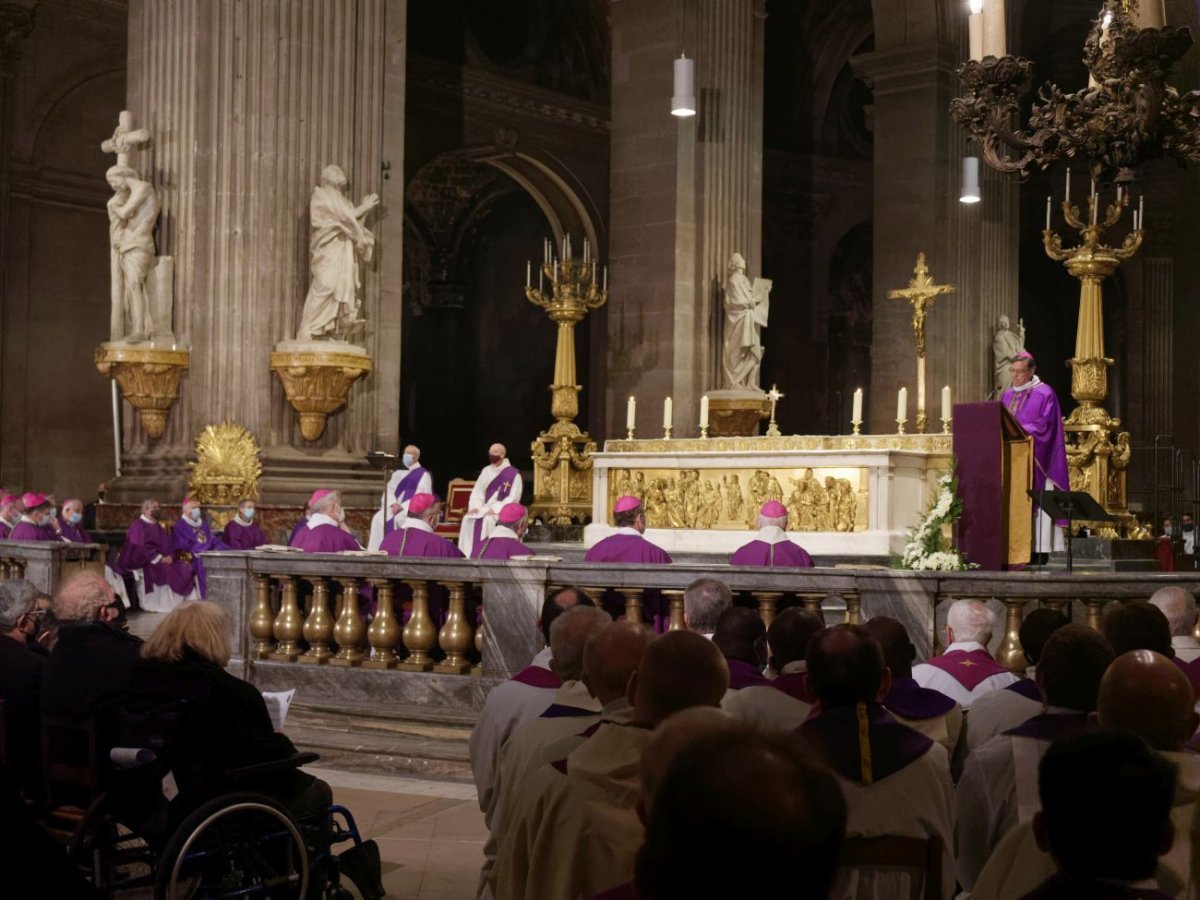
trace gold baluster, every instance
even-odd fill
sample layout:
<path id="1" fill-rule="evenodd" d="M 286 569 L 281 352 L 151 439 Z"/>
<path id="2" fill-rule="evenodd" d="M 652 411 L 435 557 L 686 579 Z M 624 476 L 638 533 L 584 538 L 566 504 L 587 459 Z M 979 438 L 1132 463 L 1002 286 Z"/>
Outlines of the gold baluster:
<path id="1" fill-rule="evenodd" d="M 279 613 L 273 624 L 274 637 L 278 643 L 275 651 L 270 653 L 269 658 L 273 660 L 295 662 L 301 653 L 300 640 L 302 635 L 303 619 L 297 602 L 297 582 L 295 576 L 284 576 L 282 580 L 282 599 Z"/>
<path id="2" fill-rule="evenodd" d="M 10 574 L 10 569 L 9 562 L 6 560 L 0 559 L 0 580 L 9 580 Z"/>
<path id="3" fill-rule="evenodd" d="M 997 661 L 1006 666 L 1012 672 L 1022 675 L 1028 666 L 1028 662 L 1020 642 L 1019 633 L 1023 617 L 1023 606 L 1026 601 L 1020 598 L 1004 597 L 1000 600 L 1005 607 L 1005 634 L 997 653 Z"/>
<path id="4" fill-rule="evenodd" d="M 684 611 L 683 590 L 662 590 L 663 595 L 669 599 L 669 620 L 668 631 L 680 631 L 686 629 Z"/>
<path id="5" fill-rule="evenodd" d="M 861 595 L 855 591 L 848 591 L 843 594 L 846 605 L 846 623 L 854 625 L 861 624 L 862 620 L 861 611 Z"/>
<path id="6" fill-rule="evenodd" d="M 256 599 L 249 627 L 250 633 L 253 639 L 252 656 L 257 659 L 267 659 L 276 646 L 273 637 L 274 618 L 271 607 L 271 587 L 269 575 L 256 575 L 255 579 L 256 585 Z"/>
<path id="7" fill-rule="evenodd" d="M 1047 599 L 1041 601 L 1040 606 L 1044 608 L 1048 608 L 1070 618 L 1070 605 L 1071 601 L 1067 599 Z"/>
<path id="8" fill-rule="evenodd" d="M 375 586 L 377 605 L 376 613 L 367 633 L 367 638 L 371 648 L 370 658 L 363 663 L 366 668 L 381 669 L 390 669 L 395 667 L 399 659 L 395 649 L 400 637 L 400 628 L 394 612 L 394 594 L 392 584 L 388 579 L 372 579 L 371 583 Z"/>
<path id="9" fill-rule="evenodd" d="M 310 600 L 309 614 L 303 626 L 304 639 L 309 643 L 309 650 L 300 658 L 300 662 L 310 664 L 325 664 L 333 654 L 330 645 L 334 632 L 334 620 L 330 617 L 328 605 L 329 597 L 328 581 L 323 577 L 318 576 L 311 579 L 313 586 L 313 594 Z"/>
<path id="10" fill-rule="evenodd" d="M 479 625 L 475 632 L 474 641 L 474 645 L 477 652 L 480 656 L 480 662 L 471 668 L 471 674 L 474 676 L 482 676 L 482 659 L 484 647 L 484 634 L 486 623 L 486 614 L 481 601 L 480 606 L 480 616 Z"/>
<path id="11" fill-rule="evenodd" d="M 471 668 L 465 657 L 465 653 L 471 645 L 472 637 L 470 624 L 467 620 L 465 608 L 465 586 L 460 582 L 441 583 L 449 592 L 449 610 L 446 622 L 439 632 L 439 645 L 446 655 L 444 661 L 433 666 L 433 670 L 440 673 L 459 674 L 466 674 Z"/>
<path id="12" fill-rule="evenodd" d="M 798 593 L 797 596 L 802 600 L 805 610 L 823 618 L 824 618 L 822 606 L 825 596 L 823 593 Z"/>
<path id="13" fill-rule="evenodd" d="M 752 596 L 756 598 L 760 617 L 765 627 L 769 628 L 777 614 L 778 604 L 784 592 L 767 592 L 752 592 Z"/>
<path id="14" fill-rule="evenodd" d="M 428 601 L 428 588 L 424 581 L 411 582 L 412 592 L 412 612 L 402 634 L 403 642 L 409 653 L 408 658 L 398 664 L 398 668 L 405 671 L 429 671 L 433 664 L 428 652 L 434 645 L 436 634 L 429 612 Z"/>
<path id="15" fill-rule="evenodd" d="M 10 576 L 14 579 L 24 579 L 25 575 L 26 567 L 24 562 L 20 560 L 12 560 L 10 563 Z"/>
<path id="16" fill-rule="evenodd" d="M 366 628 L 359 613 L 359 603 L 357 581 L 354 577 L 337 578 L 343 588 L 341 608 L 334 630 L 334 638 L 338 646 L 338 651 L 330 660 L 331 665 L 356 667 L 362 664 L 365 654 L 363 647 L 366 635 Z"/>
<path id="17" fill-rule="evenodd" d="M 1098 632 L 1102 632 L 1103 609 L 1106 602 L 1105 600 L 1096 598 L 1083 598 L 1082 602 L 1085 608 L 1085 620 L 1087 625 Z"/>
<path id="18" fill-rule="evenodd" d="M 631 622 L 638 624 L 642 624 L 643 620 L 643 590 L 639 588 L 625 588 L 623 590 L 625 601 L 625 620 Z"/>

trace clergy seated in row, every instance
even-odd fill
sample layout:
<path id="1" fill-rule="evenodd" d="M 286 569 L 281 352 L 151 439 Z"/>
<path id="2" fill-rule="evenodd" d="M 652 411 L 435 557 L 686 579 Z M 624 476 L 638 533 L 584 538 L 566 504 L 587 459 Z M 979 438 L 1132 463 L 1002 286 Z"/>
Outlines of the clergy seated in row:
<path id="1" fill-rule="evenodd" d="M 537 717 L 551 705 L 562 682 L 551 669 L 550 631 L 555 620 L 565 611 L 578 605 L 595 607 L 592 598 L 578 588 L 564 587 L 551 592 L 544 601 L 536 624 L 544 647 L 525 668 L 508 680 L 491 689 L 469 738 L 469 755 L 481 810 L 486 812 L 491 804 L 501 749 L 511 732 L 519 723 Z"/>
<path id="2" fill-rule="evenodd" d="M 603 723 L 574 750 L 531 773 L 518 801 L 506 815 L 491 886 L 496 900 L 588 897 L 630 881 L 644 830 L 636 810 L 641 794 L 639 764 L 654 728 L 676 712 L 696 706 L 717 707 L 728 688 L 728 671 L 722 656 L 713 643 L 685 630 L 663 634 L 649 642 L 626 691 L 634 712 L 631 724 Z"/>
<path id="3" fill-rule="evenodd" d="M 685 627 L 689 630 L 711 639 L 722 614 L 731 608 L 733 604 L 731 588 L 725 582 L 715 578 L 701 577 L 690 583 L 685 590 L 683 595 Z"/>
<path id="4" fill-rule="evenodd" d="M 228 550 L 228 545 L 213 535 L 210 524 L 204 516 L 201 504 L 194 498 L 188 497 L 183 500 L 181 508 L 181 515 L 172 528 L 172 537 L 173 547 L 176 555 L 187 555 L 190 559 L 201 599 L 207 596 L 206 573 L 200 553 Z"/>
<path id="5" fill-rule="evenodd" d="M 1185 662 L 1175 654 L 1169 621 L 1158 607 L 1146 601 L 1129 601 L 1124 603 L 1108 604 L 1102 624 L 1102 629 L 1117 655 L 1140 649 L 1153 651 L 1171 659 L 1188 679 L 1196 693 L 1200 696 L 1200 660 Z"/>
<path id="6" fill-rule="evenodd" d="M 21 511 L 20 498 L 12 493 L 1 493 L 0 498 L 0 540 L 10 539 L 12 530 L 19 520 Z"/>
<path id="7" fill-rule="evenodd" d="M 441 504 L 433 494 L 417 494 L 411 499 L 406 516 L 398 529 L 390 532 L 384 539 L 379 548 L 391 556 L 406 558 L 462 558 L 463 554 L 454 543 L 434 532 L 441 514 Z"/>
<path id="8" fill-rule="evenodd" d="M 1114 656 L 1110 643 L 1090 627 L 1068 624 L 1052 634 L 1046 643 L 1035 677 L 1043 698 L 1044 712 L 987 742 L 969 754 L 957 787 L 957 873 L 961 886 L 971 891 L 985 862 L 1004 836 L 1020 822 L 1029 822 L 1037 808 L 1036 764 L 1055 738 L 1089 727 L 1089 714 L 1095 710 L 1100 681 Z"/>
<path id="9" fill-rule="evenodd" d="M 252 551 L 267 543 L 266 537 L 259 525 L 255 521 L 256 508 L 255 501 L 247 498 L 239 502 L 237 512 L 228 522 L 223 532 L 222 539 L 228 549 L 239 551 Z"/>
<path id="10" fill-rule="evenodd" d="M 921 687 L 912 677 L 912 665 L 917 652 L 903 624 L 889 617 L 877 616 L 865 623 L 864 627 L 878 640 L 891 676 L 890 688 L 882 702 L 887 711 L 900 722 L 920 732 L 945 748 L 952 761 L 963 729 L 963 715 L 961 707 L 952 699 L 934 690 Z"/>
<path id="11" fill-rule="evenodd" d="M 345 525 L 345 513 L 340 501 L 340 496 L 335 490 L 319 489 L 310 498 L 308 507 L 311 511 L 304 526 L 296 534 L 291 545 L 307 553 L 333 553 L 360 550 L 361 546 Z"/>
<path id="12" fill-rule="evenodd" d="M 1185 676 L 1169 659 L 1151 651 L 1135 650 L 1118 657 L 1106 671 L 1100 685 L 1096 717 L 1099 726 L 1135 734 L 1144 739 L 1157 754 L 1177 767 L 1171 815 L 1176 830 L 1170 850 L 1159 858 L 1156 877 L 1160 887 L 1176 896 L 1188 886 L 1192 869 L 1191 828 L 1200 794 L 1200 755 L 1188 751 L 1185 746 L 1199 720 L 1193 706 L 1193 692 Z M 971 894 L 973 900 L 1002 900 L 1007 897 L 1023 897 L 1056 872 L 1054 861 L 1042 847 L 1034 829 L 1037 813 L 1032 821 L 1022 823 L 1009 832 L 988 859 Z M 1095 792 L 1109 801 L 1106 782 L 1097 782 L 1105 788 Z"/>
<path id="13" fill-rule="evenodd" d="M 528 528 L 528 510 L 520 503 L 510 503 L 502 507 L 497 517 L 498 523 L 487 538 L 476 545 L 474 559 L 497 559 L 501 560 L 536 555 L 534 551 L 521 542 Z"/>
<path id="14" fill-rule="evenodd" d="M 185 599 L 194 599 L 199 597 L 194 570 L 191 563 L 176 558 L 171 534 L 161 523 L 161 509 L 158 500 L 149 499 L 142 502 L 140 516 L 131 523 L 128 529 L 114 569 L 118 575 L 139 575 L 140 605 L 143 610 L 154 612 L 168 612 Z"/>
<path id="15" fill-rule="evenodd" d="M 296 522 L 291 531 L 288 538 L 288 546 L 293 547 L 298 547 L 298 538 L 306 530 L 309 518 L 312 514 L 311 501 L 305 503 L 302 517 Z"/>
<path id="16" fill-rule="evenodd" d="M 930 658 L 913 668 L 913 677 L 920 686 L 933 689 L 953 699 L 964 709 L 968 709 L 974 700 L 992 691 L 1001 689 L 1018 680 L 1016 675 L 994 659 L 986 648 L 991 640 L 996 619 L 995 615 L 984 603 L 974 600 L 959 600 L 952 604 L 947 615 L 946 633 L 947 650 L 941 655 Z"/>
<path id="17" fill-rule="evenodd" d="M 407 445 L 402 452 L 402 467 L 392 474 L 380 500 L 380 508 L 372 518 L 367 548 L 374 550 L 379 549 L 386 536 L 400 527 L 408 514 L 410 500 L 418 494 L 433 494 L 432 473 L 419 463 L 420 449 L 414 445 Z"/>
<path id="18" fill-rule="evenodd" d="M 769 654 L 769 668 L 774 677 L 763 686 L 747 686 L 727 696 L 722 705 L 728 714 L 767 730 L 791 731 L 800 726 L 809 716 L 816 702 L 808 681 L 806 655 L 808 645 L 813 636 L 825 627 L 821 616 L 798 607 L 791 607 L 778 614 L 766 632 Z"/>
<path id="19" fill-rule="evenodd" d="M 838 862 L 847 823 L 846 803 L 831 772 L 812 757 L 802 741 L 793 735 L 767 734 L 741 729 L 716 729 L 690 740 L 674 753 L 657 753 L 659 745 L 671 737 L 666 727 L 701 710 L 682 712 L 661 728 L 643 758 L 643 767 L 657 756 L 667 756 L 668 767 L 657 785 L 649 785 L 643 804 L 648 811 L 644 844 L 638 855 L 633 892 L 619 896 L 648 900 L 701 897 L 766 897 L 833 898 Z M 719 852 L 705 853 L 715 836 L 719 834 Z"/>
<path id="20" fill-rule="evenodd" d="M 788 510 L 782 503 L 772 500 L 764 504 L 758 515 L 758 532 L 755 539 L 738 549 L 731 557 L 730 566 L 779 567 L 813 567 L 813 560 L 805 550 L 787 537 Z"/>
<path id="21" fill-rule="evenodd" d="M 1200 658 L 1200 643 L 1194 635 L 1197 622 L 1197 606 L 1194 596 L 1187 590 L 1179 586 L 1171 585 L 1158 590 L 1150 597 L 1149 602 L 1163 612 L 1169 624 L 1172 646 L 1175 652 L 1175 658 L 1184 663 L 1190 663 Z"/>
<path id="22" fill-rule="evenodd" d="M 767 660 L 767 648 L 766 629 L 761 617 L 756 611 L 743 607 L 734 606 L 722 612 L 711 639 L 725 658 L 729 671 L 729 691 L 727 696 L 746 688 L 766 686 L 768 682 L 763 673 Z"/>
<path id="23" fill-rule="evenodd" d="M 894 718 L 881 703 L 891 686 L 879 641 L 861 625 L 840 625 L 823 630 L 814 637 L 808 651 L 808 675 L 821 710 L 802 725 L 798 731 L 834 771 L 843 790 L 848 811 L 846 835 L 868 837 L 895 835 L 939 841 L 943 850 L 941 897 L 954 896 L 954 805 L 948 755 L 944 747 Z M 864 870 L 853 873 L 844 896 L 868 900 L 890 900 L 910 897 L 908 874 Z"/>
<path id="24" fill-rule="evenodd" d="M 9 536 L 10 541 L 58 541 L 56 527 L 56 511 L 50 498 L 44 494 L 33 492 L 27 492 L 22 496 L 21 501 L 23 509 Z"/>
<path id="25" fill-rule="evenodd" d="M 481 871 L 480 891 L 489 883 L 507 812 L 518 801 L 529 773 L 574 749 L 584 738 L 580 737 L 607 715 L 609 721 L 628 721 L 631 713 L 624 691 L 648 639 L 645 629 L 630 622 L 615 623 L 607 613 L 597 607 L 575 606 L 556 618 L 550 630 L 551 670 L 562 680 L 551 704 L 538 716 L 516 725 L 501 747 L 491 800 L 484 819 L 491 833 L 484 847 L 485 862 Z M 590 652 L 591 672 L 586 669 Z M 544 756 L 553 747 L 555 755 Z"/>
<path id="26" fill-rule="evenodd" d="M 1060 612 L 1047 608 L 1039 608 L 1029 613 L 1023 620 L 1019 630 L 1019 640 L 1028 662 L 1024 677 L 1002 689 L 980 697 L 972 705 L 965 736 L 967 753 L 972 752 L 992 738 L 1020 725 L 1042 712 L 1043 707 L 1042 696 L 1036 682 L 1037 666 L 1043 654 L 1046 642 L 1055 631 L 1068 624 L 1068 619 Z"/>
<path id="27" fill-rule="evenodd" d="M 496 525 L 499 512 L 507 504 L 520 502 L 523 486 L 522 478 L 517 469 L 509 463 L 505 446 L 496 442 L 489 449 L 489 463 L 481 471 L 474 484 L 468 503 L 468 511 L 462 522 L 458 544 L 465 558 L 473 558 L 475 547 L 485 539 Z"/>
<path id="28" fill-rule="evenodd" d="M 93 543 L 93 538 L 83 526 L 84 505 L 79 498 L 69 498 L 63 503 L 62 516 L 57 521 L 57 534 L 60 541 L 72 543 Z M 131 605 L 123 578 L 117 575 L 111 566 L 105 564 L 104 569 L 105 578 L 126 607 Z"/>
<path id="29" fill-rule="evenodd" d="M 668 564 L 672 562 L 670 555 L 643 536 L 646 526 L 644 509 L 639 499 L 631 496 L 622 496 L 614 503 L 613 520 L 618 529 L 615 533 L 599 541 L 585 553 L 584 561 L 599 563 L 635 563 Z"/>

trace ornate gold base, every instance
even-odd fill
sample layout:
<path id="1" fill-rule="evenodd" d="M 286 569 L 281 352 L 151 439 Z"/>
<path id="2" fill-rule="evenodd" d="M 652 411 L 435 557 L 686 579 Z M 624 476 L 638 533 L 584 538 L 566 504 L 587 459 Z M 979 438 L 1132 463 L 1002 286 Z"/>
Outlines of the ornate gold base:
<path id="1" fill-rule="evenodd" d="M 1075 408 L 1064 424 L 1071 490 L 1088 492 L 1109 513 L 1118 519 L 1114 522 L 1080 523 L 1090 525 L 1100 538 L 1137 537 L 1141 532 L 1141 526 L 1127 509 L 1126 478 L 1131 455 L 1129 432 L 1120 431 L 1121 420 L 1109 416 L 1103 408 L 1088 405 Z"/>
<path id="2" fill-rule="evenodd" d="M 287 400 L 299 414 L 301 434 L 306 441 L 314 441 L 322 437 L 329 416 L 346 405 L 352 383 L 372 370 L 372 362 L 364 349 L 347 344 L 330 342 L 327 350 L 318 342 L 283 342 L 271 353 L 270 365 L 282 382 Z"/>
<path id="3" fill-rule="evenodd" d="M 532 517 L 539 517 L 547 524 L 563 525 L 584 521 L 591 513 L 592 501 L 591 456 L 597 449 L 595 442 L 572 422 L 559 421 L 538 436 L 531 446 L 534 468 L 534 499 L 530 511 Z"/>
<path id="4" fill-rule="evenodd" d="M 757 436 L 760 423 L 769 420 L 771 415 L 771 406 L 766 394 L 749 391 L 712 391 L 707 393 L 709 398 L 709 434 L 713 437 L 748 437 Z"/>
<path id="5" fill-rule="evenodd" d="M 142 425 L 148 437 L 158 439 L 164 434 L 167 414 L 178 397 L 180 381 L 189 367 L 190 355 L 188 350 L 154 348 L 150 346 L 103 343 L 94 352 L 94 363 L 101 374 L 115 380 L 126 400 L 138 410 Z"/>

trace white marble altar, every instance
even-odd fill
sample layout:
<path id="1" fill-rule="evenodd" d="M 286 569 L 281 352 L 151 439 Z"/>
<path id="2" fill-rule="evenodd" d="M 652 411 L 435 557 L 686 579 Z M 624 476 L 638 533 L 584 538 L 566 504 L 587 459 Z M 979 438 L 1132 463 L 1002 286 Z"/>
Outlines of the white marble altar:
<path id="1" fill-rule="evenodd" d="M 649 515 L 646 537 L 668 551 L 729 554 L 748 541 L 755 528 L 756 508 L 770 498 L 789 506 L 789 534 L 815 557 L 884 558 L 903 551 L 908 530 L 919 522 L 936 488 L 937 476 L 952 465 L 950 435 L 810 436 L 668 440 L 607 441 L 603 453 L 594 454 L 592 523 L 585 528 L 584 542 L 589 547 L 615 531 L 611 515 L 612 500 L 626 492 L 641 497 Z"/>

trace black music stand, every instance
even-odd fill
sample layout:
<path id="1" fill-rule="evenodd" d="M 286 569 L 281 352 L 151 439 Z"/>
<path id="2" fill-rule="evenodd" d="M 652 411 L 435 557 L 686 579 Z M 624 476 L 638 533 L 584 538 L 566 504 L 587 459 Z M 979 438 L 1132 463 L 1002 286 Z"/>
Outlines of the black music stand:
<path id="1" fill-rule="evenodd" d="M 1031 490 L 1027 492 L 1036 504 L 1055 520 L 1066 519 L 1068 523 L 1066 536 L 1068 573 L 1073 572 L 1073 558 L 1072 525 L 1075 518 L 1087 521 L 1112 521 L 1116 520 L 1088 492 L 1079 491 L 1045 490 L 1041 491 Z"/>
<path id="2" fill-rule="evenodd" d="M 387 487 L 389 483 L 393 465 L 398 456 L 382 451 L 376 450 L 365 455 L 365 460 L 375 469 L 384 471 L 384 487 L 382 493 L 381 512 L 385 535 L 388 519 L 388 506 Z"/>

